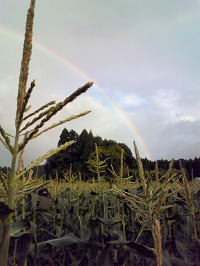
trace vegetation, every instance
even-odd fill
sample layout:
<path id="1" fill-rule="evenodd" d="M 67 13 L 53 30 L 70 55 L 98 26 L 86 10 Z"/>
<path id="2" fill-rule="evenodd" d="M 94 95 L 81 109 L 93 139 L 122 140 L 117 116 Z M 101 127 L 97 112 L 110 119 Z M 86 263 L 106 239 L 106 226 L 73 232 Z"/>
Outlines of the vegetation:
<path id="1" fill-rule="evenodd" d="M 96 155 L 90 163 L 97 179 L 90 182 L 77 180 L 78 176 L 68 171 L 61 180 L 57 176 L 46 183 L 42 180 L 44 188 L 34 190 L 28 195 L 23 195 L 23 199 L 16 204 L 14 218 L 12 225 L 9 257 L 8 264 L 13 265 L 123 265 L 198 265 L 199 257 L 199 231 L 200 184 L 199 180 L 188 181 L 180 161 L 181 177 L 174 170 L 172 161 L 166 174 L 155 180 L 156 172 L 154 177 L 144 172 L 139 153 L 135 144 L 136 154 L 139 172 L 138 179 L 131 183 L 130 178 L 120 177 L 121 169 L 118 175 L 113 175 L 112 186 L 110 190 L 110 183 L 101 180 L 104 173 L 105 161 L 98 160 L 98 149 L 96 145 Z M 5 193 L 2 183 L 1 185 L 1 197 Z M 37 177 L 32 177 L 32 181 L 38 182 Z M 22 183 L 17 186 L 18 191 Z M 1 205 L 1 210 L 6 206 Z"/>
<path id="2" fill-rule="evenodd" d="M 113 166 L 118 172 L 121 158 L 121 154 L 122 148 L 124 151 L 124 161 L 125 167 L 131 168 L 133 161 L 136 167 L 136 160 L 134 161 L 132 154 L 131 150 L 124 144 L 116 142 L 112 140 L 102 139 L 100 136 L 94 137 L 92 131 L 88 132 L 85 128 L 80 135 L 73 130 L 68 131 L 65 127 L 60 135 L 60 139 L 58 143 L 58 147 L 67 141 L 75 141 L 67 150 L 63 150 L 54 155 L 49 157 L 45 165 L 45 173 L 48 178 L 49 175 L 54 176 L 58 174 L 61 179 L 64 172 L 68 171 L 72 167 L 74 173 L 78 174 L 81 173 L 83 179 L 87 180 L 93 177 L 91 172 L 88 167 L 88 160 L 91 160 L 94 156 L 96 152 L 95 149 L 95 144 L 97 145 L 100 152 L 100 157 L 101 161 L 106 160 L 108 165 Z M 109 170 L 105 169 L 107 174 L 109 174 Z"/>
<path id="3" fill-rule="evenodd" d="M 32 31 L 35 1 L 31 0 L 27 18 L 24 47 L 19 82 L 14 142 L 12 145 L 11 136 L 0 125 L 0 141 L 10 152 L 12 156 L 11 166 L 0 173 L 0 266 L 10 265 L 25 266 L 43 265 L 47 266 L 54 265 L 136 265 L 192 266 L 199 265 L 200 257 L 199 251 L 200 235 L 200 182 L 194 179 L 189 182 L 183 164 L 180 160 L 178 173 L 173 167 L 174 161 L 170 161 L 167 172 L 160 172 L 158 161 L 154 166 L 153 171 L 145 171 L 136 144 L 134 143 L 135 159 L 129 149 L 126 145 L 94 137 L 91 132 L 83 131 L 80 136 L 74 131 L 68 132 L 65 128 L 62 134 L 57 148 L 38 158 L 28 166 L 24 166 L 23 155 L 24 149 L 31 140 L 45 132 L 70 120 L 87 114 L 87 112 L 68 118 L 44 129 L 44 125 L 67 104 L 86 91 L 93 83 L 88 83 L 74 92 L 62 102 L 55 104 L 55 102 L 48 103 L 32 113 L 28 113 L 28 101 L 35 86 L 35 81 L 31 82 L 30 88 L 26 90 L 30 57 L 32 48 Z M 52 177 L 47 181 L 45 177 L 38 177 L 37 173 L 33 171 L 43 160 L 47 160 L 47 166 L 51 167 L 55 165 Z M 137 165 L 137 173 L 130 169 L 131 165 Z M 86 172 L 91 177 L 86 179 Z M 77 146 L 73 145 L 76 140 Z M 69 150 L 64 152 L 65 147 Z"/>
<path id="4" fill-rule="evenodd" d="M 80 95 L 86 91 L 93 83 L 89 82 L 82 87 L 78 89 L 63 101 L 56 104 L 54 101 L 46 104 L 34 112 L 26 114 L 30 108 L 28 104 L 31 94 L 35 86 L 35 81 L 32 81 L 30 86 L 27 91 L 27 83 L 29 70 L 29 66 L 32 50 L 32 38 L 34 14 L 35 1 L 31 0 L 30 6 L 27 17 L 25 36 L 21 66 L 19 80 L 19 84 L 17 102 L 17 107 L 15 123 L 15 128 L 14 143 L 11 144 L 12 135 L 5 131 L 1 125 L 0 130 L 1 135 L 0 140 L 3 145 L 8 149 L 12 156 L 12 160 L 10 170 L 6 176 L 1 174 L 1 179 L 4 187 L 3 194 L 4 198 L 4 202 L 1 202 L 0 216 L 2 228 L 0 247 L 0 265 L 4 266 L 7 265 L 10 240 L 12 233 L 12 221 L 18 202 L 23 201 L 25 196 L 29 194 L 44 183 L 39 180 L 32 181 L 27 175 L 32 168 L 33 168 L 49 157 L 74 143 L 73 141 L 67 142 L 60 146 L 56 149 L 49 152 L 38 158 L 25 168 L 24 169 L 23 156 L 24 150 L 27 144 L 33 139 L 39 136 L 45 132 L 70 120 L 86 115 L 89 111 L 71 117 L 50 126 L 44 129 L 43 128 L 46 123 L 69 103 L 76 99 Z M 23 193 L 21 196 L 17 194 L 21 189 Z M 17 187 L 21 183 L 22 187 Z"/>
<path id="5" fill-rule="evenodd" d="M 77 176 L 80 172 L 84 181 L 92 178 L 92 174 L 88 168 L 88 160 L 94 156 L 95 152 L 95 143 L 97 144 L 100 154 L 100 160 L 106 160 L 107 167 L 105 171 L 107 175 L 110 175 L 110 171 L 109 169 L 113 168 L 117 172 L 119 172 L 121 158 L 121 154 L 122 148 L 124 151 L 123 159 L 124 163 L 124 172 L 126 172 L 126 176 L 131 175 L 134 177 L 138 176 L 137 161 L 133 156 L 131 151 L 129 147 L 122 143 L 117 143 L 116 141 L 112 140 L 103 139 L 99 136 L 94 136 L 92 131 L 89 132 L 85 129 L 79 134 L 73 130 L 68 131 L 65 127 L 61 132 L 60 138 L 58 142 L 58 147 L 67 141 L 75 141 L 67 150 L 63 150 L 54 155 L 49 158 L 45 164 L 43 173 L 48 177 L 49 175 L 53 176 L 57 173 L 62 178 L 64 172 L 68 171 L 71 167 Z M 191 180 L 195 177 L 200 177 L 200 158 L 188 159 L 190 160 L 181 159 L 182 163 L 182 166 L 185 170 L 188 179 Z M 151 172 L 155 177 L 155 169 L 156 161 L 152 161 L 145 158 L 141 158 L 142 163 L 144 171 Z M 157 165 L 159 169 L 159 177 L 167 172 L 170 161 L 161 159 L 157 161 Z M 180 172 L 179 160 L 174 160 L 173 168 Z"/>

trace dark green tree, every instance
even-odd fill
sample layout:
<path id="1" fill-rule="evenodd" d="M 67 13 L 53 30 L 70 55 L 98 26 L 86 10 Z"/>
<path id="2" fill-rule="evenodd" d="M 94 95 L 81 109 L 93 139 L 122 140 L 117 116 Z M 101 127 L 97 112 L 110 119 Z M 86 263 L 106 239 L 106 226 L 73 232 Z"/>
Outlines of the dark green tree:
<path id="1" fill-rule="evenodd" d="M 79 174 L 80 172 L 83 177 L 87 179 L 88 170 L 87 167 L 87 161 L 91 152 L 95 150 L 95 139 L 91 130 L 89 134 L 85 128 L 80 135 L 73 130 L 68 131 L 65 127 L 61 133 L 58 145 L 59 146 L 68 141 L 73 140 L 76 142 L 67 149 L 60 152 L 53 156 L 48 159 L 45 165 L 45 171 L 47 176 L 50 175 L 54 177 L 58 172 L 59 177 L 62 178 L 63 173 L 69 170 L 71 164 L 73 173 Z"/>
<path id="2" fill-rule="evenodd" d="M 77 160 L 77 155 L 76 146 L 75 148 L 76 143 L 75 143 L 68 148 L 70 149 L 63 150 L 54 155 L 48 159 L 47 160 L 45 166 L 45 172 L 47 176 L 50 175 L 53 177 L 58 173 L 58 174 L 61 178 L 63 172 L 68 170 L 70 168 L 70 164 Z M 72 140 L 77 141 L 78 137 L 78 134 L 73 130 L 68 131 L 65 127 L 60 135 L 60 139 L 58 143 L 58 147 L 67 142 Z"/>
<path id="3" fill-rule="evenodd" d="M 91 151 L 94 150 L 95 150 L 95 140 L 92 131 L 89 132 L 89 134 L 85 128 L 81 133 L 79 137 L 77 143 L 77 147 L 76 145 L 78 152 L 79 156 L 79 160 L 83 162 L 86 162 Z"/>
<path id="4" fill-rule="evenodd" d="M 61 134 L 59 139 L 58 146 L 60 146 L 64 143 L 73 140 L 76 142 L 72 145 L 67 148 L 69 149 L 63 150 L 49 158 L 46 162 L 44 167 L 46 176 L 47 175 L 55 176 L 57 172 L 62 179 L 63 173 L 67 171 L 72 167 L 72 172 L 77 175 L 81 172 L 81 175 L 84 180 L 88 180 L 92 175 L 87 166 L 87 162 L 91 156 L 95 156 L 95 143 L 97 144 L 100 154 L 100 161 L 106 160 L 107 164 L 107 168 L 105 174 L 109 175 L 111 173 L 108 169 L 112 166 L 117 174 L 120 170 L 121 161 L 121 156 L 122 148 L 124 151 L 124 169 L 127 169 L 127 175 L 134 175 L 134 177 L 138 176 L 137 164 L 136 160 L 133 156 L 131 151 L 129 147 L 123 143 L 118 143 L 113 140 L 103 139 L 99 136 L 94 136 L 91 130 L 89 132 L 85 129 L 79 134 L 73 130 L 68 131 L 65 127 Z M 195 177 L 200 175 L 200 158 L 196 158 L 188 160 L 181 159 L 183 168 L 185 168 L 188 178 L 191 179 L 192 175 Z M 150 171 L 155 172 L 155 162 L 150 160 L 146 158 L 141 158 L 143 165 L 145 171 Z M 160 173 L 164 174 L 168 170 L 169 164 L 168 160 L 159 159 L 158 162 L 158 169 Z M 179 160 L 175 160 L 174 162 L 173 169 L 180 170 L 179 164 Z"/>
<path id="5" fill-rule="evenodd" d="M 190 159 L 188 160 L 187 161 L 185 167 L 187 171 L 188 175 L 189 173 L 190 179 L 194 178 L 193 162 L 193 161 L 194 160 Z"/>
<path id="6" fill-rule="evenodd" d="M 195 157 L 193 163 L 193 173 L 194 177 L 200 177 L 200 158 Z"/>
<path id="7" fill-rule="evenodd" d="M 76 144 L 77 154 L 77 159 L 75 163 L 74 161 L 74 165 L 73 169 L 78 173 L 82 173 L 81 174 L 84 179 L 88 179 L 91 173 L 89 172 L 87 167 L 87 163 L 89 156 L 89 154 L 95 150 L 95 139 L 93 135 L 92 131 L 91 131 L 88 133 L 86 129 L 84 129 L 79 136 Z"/>
<path id="8" fill-rule="evenodd" d="M 94 137 L 95 142 L 97 145 L 98 146 L 103 146 L 103 142 L 104 142 L 102 138 L 99 136 L 95 136 L 97 137 Z"/>

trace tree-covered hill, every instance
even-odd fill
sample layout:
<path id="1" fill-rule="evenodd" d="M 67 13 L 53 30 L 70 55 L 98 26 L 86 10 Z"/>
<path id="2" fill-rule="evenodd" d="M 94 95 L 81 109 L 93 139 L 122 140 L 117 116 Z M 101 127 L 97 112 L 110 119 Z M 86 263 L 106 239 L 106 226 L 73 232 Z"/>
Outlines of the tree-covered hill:
<path id="1" fill-rule="evenodd" d="M 73 130 L 68 131 L 66 128 L 62 131 L 58 145 L 59 146 L 68 141 L 72 140 L 77 141 L 67 149 L 62 151 L 48 159 L 45 165 L 45 174 L 54 176 L 56 172 L 60 176 L 67 171 L 72 167 L 72 171 L 77 174 L 81 173 L 82 176 L 85 180 L 92 176 L 92 174 L 88 167 L 88 161 L 90 157 L 92 157 L 95 151 L 95 143 L 98 146 L 100 153 L 101 160 L 107 160 L 107 164 L 108 166 L 112 165 L 117 171 L 120 164 L 122 148 L 124 151 L 124 163 L 126 167 L 132 168 L 136 167 L 136 161 L 133 156 L 131 150 L 125 144 L 121 143 L 117 143 L 116 141 L 104 139 L 104 141 L 101 137 L 93 135 L 92 131 L 88 132 L 84 129 L 80 135 Z"/>
<path id="2" fill-rule="evenodd" d="M 99 136 L 94 136 L 92 132 L 85 129 L 79 134 L 73 130 L 68 131 L 65 127 L 61 133 L 58 145 L 59 146 L 66 142 L 66 141 L 75 140 L 75 143 L 66 149 L 51 157 L 47 161 L 44 167 L 45 173 L 47 175 L 55 176 L 56 172 L 60 177 L 71 168 L 72 172 L 78 175 L 81 173 L 82 178 L 86 180 L 93 176 L 88 166 L 88 159 L 94 156 L 95 150 L 95 143 L 97 144 L 99 151 L 101 160 L 106 160 L 107 167 L 105 173 L 110 174 L 109 170 L 112 166 L 117 174 L 119 171 L 121 160 L 122 148 L 124 151 L 123 157 L 124 169 L 128 169 L 130 174 L 137 170 L 137 165 L 136 160 L 131 151 L 129 147 L 123 143 L 117 143 L 116 141 L 112 140 L 103 139 Z M 182 165 L 185 169 L 187 173 L 189 178 L 200 176 L 200 158 L 188 159 L 190 160 L 181 159 Z M 156 162 L 146 158 L 142 158 L 144 170 L 149 171 L 154 171 Z M 168 160 L 159 159 L 158 161 L 158 167 L 160 171 L 167 171 L 169 164 Z M 174 160 L 174 168 L 179 170 L 179 160 Z"/>
<path id="3" fill-rule="evenodd" d="M 79 134 L 73 130 L 68 130 L 64 128 L 61 134 L 58 143 L 58 147 L 68 141 L 74 140 L 75 143 L 57 154 L 49 158 L 44 165 L 41 165 L 34 169 L 34 173 L 40 176 L 45 174 L 48 178 L 50 174 L 53 178 L 57 172 L 60 178 L 65 173 L 70 170 L 76 175 L 81 177 L 84 181 L 90 179 L 93 175 L 89 168 L 88 161 L 91 158 L 95 156 L 95 144 L 97 144 L 100 155 L 100 160 L 106 160 L 106 165 L 105 174 L 110 175 L 111 165 L 117 174 L 120 170 L 122 149 L 124 150 L 123 159 L 125 176 L 129 174 L 137 174 L 137 162 L 130 149 L 126 144 L 117 142 L 113 140 L 103 139 L 99 136 L 94 136 L 92 132 L 85 129 Z M 200 158 L 195 157 L 194 159 L 190 159 L 188 160 L 180 158 L 183 168 L 185 168 L 187 175 L 189 179 L 200 176 Z M 141 159 L 143 164 L 144 171 L 155 171 L 156 162 L 152 161 L 145 157 Z M 159 170 L 161 174 L 167 170 L 169 166 L 169 161 L 162 159 L 157 160 Z M 174 169 L 179 170 L 179 160 L 175 160 L 173 165 Z M 6 166 L 2 167 L 0 165 L 0 171 L 5 173 L 10 170 Z"/>

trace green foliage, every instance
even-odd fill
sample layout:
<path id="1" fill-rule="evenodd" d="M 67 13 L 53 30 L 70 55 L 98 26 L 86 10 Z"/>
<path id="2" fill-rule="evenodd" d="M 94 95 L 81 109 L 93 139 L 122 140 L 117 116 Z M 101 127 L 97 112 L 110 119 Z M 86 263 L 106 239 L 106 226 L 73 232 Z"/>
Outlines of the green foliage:
<path id="1" fill-rule="evenodd" d="M 133 181 L 137 178 L 139 173 L 137 165 L 137 160 L 133 156 L 131 151 L 129 147 L 122 143 L 117 143 L 116 141 L 104 139 L 104 140 L 99 136 L 93 136 L 92 131 L 88 132 L 84 129 L 80 135 L 73 130 L 69 131 L 65 128 L 62 132 L 58 145 L 59 146 L 65 140 L 75 140 L 76 142 L 70 147 L 65 151 L 63 151 L 48 159 L 45 165 L 45 172 L 47 176 L 49 175 L 54 176 L 58 173 L 61 178 L 63 173 L 69 170 L 71 163 L 72 165 L 73 172 L 79 175 L 80 171 L 84 180 L 92 178 L 91 172 L 88 171 L 87 162 L 90 158 L 91 154 L 95 155 L 95 142 L 101 151 L 101 160 L 107 160 L 107 165 L 106 174 L 110 175 L 109 169 L 114 170 L 118 174 L 120 170 L 121 152 L 123 148 L 124 152 L 124 169 L 126 177 L 133 176 Z M 157 168 L 159 168 L 159 178 L 167 172 L 170 161 L 161 159 L 156 162 L 150 160 L 146 158 L 140 158 L 143 166 L 144 172 L 148 173 L 152 178 L 156 179 L 156 171 L 155 166 L 157 162 Z M 196 176 L 200 176 L 200 159 L 196 158 L 193 160 L 182 160 L 182 164 L 186 174 L 187 178 L 191 180 Z M 180 174 L 179 160 L 174 160 L 174 167 L 173 171 Z"/>
<path id="2" fill-rule="evenodd" d="M 48 266 L 53 262 L 59 265 L 103 265 L 156 265 L 156 248 L 153 243 L 152 230 L 155 230 L 155 224 L 151 229 L 151 218 L 153 222 L 155 217 L 160 217 L 162 241 L 162 265 L 185 265 L 197 265 L 195 261 L 198 254 L 193 229 L 194 222 L 198 225 L 199 200 L 200 184 L 196 180 L 187 182 L 193 198 L 195 221 L 183 198 L 185 191 L 185 185 L 175 177 L 169 175 L 166 181 L 164 177 L 157 183 L 151 180 L 146 191 L 150 198 L 146 198 L 139 182 L 126 182 L 111 191 L 108 183 L 102 182 L 89 183 L 81 181 L 69 182 L 57 179 L 49 181 L 47 187 L 49 193 L 48 197 L 40 196 L 37 191 L 31 193 L 31 197 L 25 198 L 25 217 L 21 220 L 22 210 L 22 205 L 18 204 L 17 212 L 13 221 L 11 231 L 12 238 L 11 243 L 12 248 L 9 257 L 9 262 L 15 258 L 15 262 L 18 266 L 26 258 L 29 266 L 42 264 Z M 152 216 L 147 211 L 153 207 Z M 198 241 L 200 233 L 198 228 Z M 99 193 L 99 185 L 101 193 Z"/>
<path id="3" fill-rule="evenodd" d="M 0 214 L 2 233 L 0 243 L 0 266 L 7 266 L 12 230 L 12 223 L 14 212 L 18 202 L 22 199 L 22 217 L 24 217 L 25 205 L 25 197 L 29 195 L 32 191 L 41 186 L 41 184 L 36 178 L 34 181 L 29 179 L 28 174 L 34 168 L 38 166 L 43 161 L 73 144 L 75 141 L 70 141 L 63 143 L 57 148 L 48 152 L 34 160 L 32 163 L 25 168 L 23 158 L 24 150 L 27 144 L 35 138 L 51 129 L 56 127 L 69 121 L 83 116 L 89 113 L 91 111 L 87 111 L 70 117 L 44 128 L 47 122 L 68 104 L 73 101 L 79 96 L 87 91 L 93 84 L 93 82 L 89 82 L 72 93 L 62 101 L 56 104 L 55 101 L 45 104 L 31 113 L 26 114 L 30 109 L 28 103 L 34 88 L 35 88 L 35 80 L 32 81 L 28 89 L 27 88 L 27 84 L 29 72 L 29 67 L 32 51 L 32 46 L 33 28 L 35 5 L 35 0 L 31 0 L 26 22 L 24 44 L 20 71 L 18 92 L 17 101 L 17 108 L 15 120 L 15 134 L 8 133 L 0 124 L 0 141 L 6 149 L 8 149 L 12 158 L 10 170 L 5 179 L 5 174 L 1 173 L 1 181 L 3 186 L 0 190 L 1 198 L 1 216 Z M 18 265 L 24 265 L 28 250 L 25 247 L 26 252 L 24 253 L 20 262 L 18 260 Z M 19 190 L 16 189 L 19 183 L 22 183 L 21 191 L 20 195 L 16 194 Z M 27 179 L 29 182 L 29 186 L 27 186 Z M 28 246 L 30 241 L 26 241 Z M 11 143 L 14 138 L 14 144 Z M 4 215 L 2 214 L 2 210 L 4 210 Z M 16 246 L 14 246 L 14 250 L 16 251 Z"/>
<path id="4" fill-rule="evenodd" d="M 184 162 L 180 164 L 181 179 L 172 169 L 173 161 L 169 164 L 169 168 L 165 174 L 159 177 L 158 172 L 159 160 L 156 166 L 154 179 L 151 174 L 144 171 L 143 162 L 151 169 L 151 164 L 147 159 L 141 160 L 136 144 L 134 143 L 138 172 L 137 181 L 131 182 L 125 175 L 124 169 L 132 163 L 132 155 L 126 144 L 119 144 L 111 140 L 103 140 L 99 137 L 94 137 L 91 131 L 83 130 L 80 136 L 74 131 L 63 131 L 57 148 L 39 157 L 25 168 L 23 158 L 24 149 L 28 143 L 45 132 L 70 120 L 86 115 L 89 111 L 67 118 L 46 128 L 43 127 L 51 118 L 88 89 L 93 83 L 89 82 L 75 91 L 69 96 L 57 104 L 53 101 L 44 105 L 31 113 L 26 114 L 29 110 L 28 103 L 36 81 L 32 81 L 27 90 L 27 84 L 32 47 L 32 35 L 35 1 L 31 0 L 27 18 L 23 53 L 20 72 L 15 125 L 14 143 L 11 142 L 11 135 L 0 125 L 0 141 L 11 154 L 12 158 L 10 170 L 0 173 L 0 266 L 25 265 L 132 265 L 199 265 L 199 251 L 200 235 L 199 228 L 200 184 L 198 180 L 188 181 L 184 167 Z M 64 179 L 60 179 L 56 174 L 54 179 L 47 181 L 41 178 L 34 177 L 32 172 L 43 160 L 47 160 L 50 169 L 55 162 L 54 170 L 65 171 Z M 80 181 L 73 182 L 81 170 L 86 175 L 88 157 L 91 169 L 97 176 L 98 182 L 84 182 Z M 112 167 L 111 172 L 118 180 L 110 191 L 110 183 L 100 181 L 102 174 L 106 174 L 106 165 L 108 161 Z M 41 193 L 40 189 L 46 187 L 46 195 Z M 195 163 L 199 166 L 199 162 L 195 159 Z M 70 150 L 65 153 L 66 147 Z M 73 176 L 73 167 L 76 171 Z"/>
<path id="5" fill-rule="evenodd" d="M 81 174 L 85 180 L 93 177 L 90 171 L 88 171 L 88 166 L 87 161 L 96 156 L 95 143 L 96 143 L 100 152 L 100 157 L 99 159 L 103 161 L 106 160 L 109 167 L 113 166 L 116 172 L 118 172 L 121 159 L 121 154 L 122 148 L 124 151 L 124 159 L 125 169 L 129 168 L 130 170 L 134 166 L 136 169 L 136 162 L 134 165 L 134 159 L 131 150 L 124 144 L 120 143 L 116 143 L 115 141 L 104 139 L 98 136 L 94 137 L 92 131 L 88 132 L 85 128 L 80 135 L 73 130 L 68 131 L 65 127 L 60 135 L 60 139 L 57 146 L 66 141 L 70 141 L 72 140 L 77 141 L 67 149 L 60 152 L 56 154 L 48 159 L 45 165 L 45 171 L 47 176 L 49 175 L 54 176 L 58 174 L 61 179 L 63 174 L 64 173 L 69 170 L 72 164 L 73 172 L 78 175 L 81 171 Z M 110 174 L 109 173 L 108 169 L 105 169 L 106 174 Z"/>
<path id="6" fill-rule="evenodd" d="M 69 141 L 74 141 L 73 145 L 69 146 L 67 150 L 63 150 L 50 157 L 47 161 L 45 165 L 45 171 L 47 175 L 51 174 L 51 176 L 56 176 L 56 172 L 59 176 L 61 176 L 63 172 L 70 168 L 70 165 L 74 163 L 74 159 L 75 161 L 77 159 L 76 155 L 77 153 L 75 145 L 77 141 L 78 137 L 78 134 L 73 130 L 68 131 L 65 127 L 62 132 L 60 136 L 60 139 L 58 143 L 58 147 Z"/>
<path id="7" fill-rule="evenodd" d="M 105 171 L 107 166 L 106 161 L 110 158 L 108 158 L 104 160 L 100 160 L 100 157 L 101 155 L 97 146 L 97 144 L 95 144 L 95 156 L 92 152 L 91 157 L 88 161 L 88 166 L 89 170 L 96 174 L 98 182 L 99 181 L 103 181 L 104 179 L 102 175 Z"/>

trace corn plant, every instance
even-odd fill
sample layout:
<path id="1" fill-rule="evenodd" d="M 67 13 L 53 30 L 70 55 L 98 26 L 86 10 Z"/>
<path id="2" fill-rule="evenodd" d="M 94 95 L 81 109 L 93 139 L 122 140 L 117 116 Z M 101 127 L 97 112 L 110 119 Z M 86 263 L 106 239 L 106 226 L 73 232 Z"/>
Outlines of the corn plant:
<path id="1" fill-rule="evenodd" d="M 128 175 L 126 178 L 124 175 L 124 151 L 122 148 L 120 162 L 120 166 L 119 173 L 116 173 L 115 169 L 114 169 L 113 165 L 111 165 L 111 169 L 109 169 L 109 171 L 112 175 L 112 180 L 113 178 L 114 184 L 115 182 L 117 186 L 121 185 L 123 183 L 127 182 L 131 180 L 133 176 L 130 176 L 129 174 L 128 165 L 127 167 L 127 171 Z"/>
<path id="2" fill-rule="evenodd" d="M 71 162 L 69 170 L 63 173 L 63 178 L 64 176 L 65 181 L 69 182 L 71 184 L 75 182 L 78 178 L 77 175 L 73 174 L 72 169 L 72 164 Z M 80 178 L 79 180 L 81 180 Z"/>
<path id="3" fill-rule="evenodd" d="M 198 229 L 198 225 L 199 219 L 198 221 L 197 215 L 199 211 L 199 206 L 196 205 L 196 201 L 195 200 L 196 196 L 199 197 L 196 193 L 198 192 L 197 187 L 194 181 L 190 182 L 187 179 L 185 171 L 180 160 L 179 162 L 180 166 L 182 182 L 180 183 L 181 185 L 181 189 L 179 195 L 179 199 L 183 202 L 186 209 L 186 214 L 189 214 L 187 221 L 190 225 L 192 229 L 192 237 L 195 241 L 196 251 L 196 266 L 200 265 L 199 260 L 199 252 L 200 254 L 198 242 L 199 236 Z M 189 223 L 189 218 L 191 218 L 191 223 Z"/>
<path id="4" fill-rule="evenodd" d="M 161 228 L 161 218 L 163 214 L 172 205 L 165 205 L 166 200 L 169 194 L 169 182 L 175 177 L 172 175 L 170 175 L 172 169 L 173 161 L 171 163 L 168 171 L 166 175 L 159 180 L 155 182 L 149 178 L 148 180 L 145 176 L 143 168 L 142 163 L 139 152 L 134 141 L 135 152 L 138 165 L 140 181 L 142 190 L 140 194 L 136 195 L 131 193 L 114 188 L 113 191 L 116 194 L 120 195 L 125 200 L 131 204 L 136 213 L 136 218 L 137 222 L 141 225 L 139 233 L 135 241 L 137 242 L 145 230 L 150 230 L 152 235 L 153 245 L 153 249 L 157 259 L 157 265 L 160 266 L 162 265 L 162 251 Z"/>
<path id="5" fill-rule="evenodd" d="M 54 154 L 64 149 L 73 144 L 73 141 L 67 142 L 56 149 L 48 152 L 45 154 L 39 157 L 24 169 L 17 171 L 17 163 L 19 159 L 19 155 L 30 141 L 39 136 L 45 132 L 66 122 L 81 116 L 84 116 L 91 111 L 88 111 L 65 119 L 48 127 L 44 128 L 44 125 L 68 104 L 74 100 L 80 95 L 85 92 L 91 87 L 93 83 L 89 82 L 75 91 L 63 101 L 56 104 L 54 101 L 48 103 L 31 113 L 27 113 L 29 109 L 28 104 L 31 95 L 35 86 L 35 80 L 32 81 L 28 89 L 27 88 L 27 83 L 29 71 L 29 65 L 32 52 L 32 40 L 34 16 L 35 0 L 31 0 L 26 22 L 25 34 L 19 81 L 16 116 L 15 121 L 15 126 L 14 143 L 12 144 L 10 132 L 9 134 L 0 124 L 0 135 L 1 133 L 0 141 L 11 154 L 12 158 L 11 169 L 6 177 L 1 173 L 1 181 L 3 184 L 5 191 L 4 201 L 0 206 L 0 217 L 2 224 L 2 239 L 0 245 L 0 265 L 5 266 L 7 265 L 11 231 L 11 225 L 17 198 L 16 187 L 23 178 L 33 168 Z M 27 188 L 22 191 L 26 191 L 26 195 L 29 193 Z M 25 177 L 24 187 L 28 181 Z M 32 183 L 33 187 L 37 188 L 37 186 Z"/>
<path id="6" fill-rule="evenodd" d="M 186 227 L 183 223 L 187 217 L 191 218 L 186 211 L 185 202 L 182 197 L 183 191 L 182 180 L 174 176 L 173 171 L 169 170 L 164 177 L 159 178 L 158 183 L 152 179 L 145 178 L 147 185 L 147 198 L 144 197 L 143 190 L 140 182 L 126 182 L 113 189 L 114 193 L 110 193 L 109 182 L 84 182 L 77 181 L 73 183 L 65 180 L 51 180 L 47 186 L 49 197 L 39 196 L 36 192 L 32 193 L 31 206 L 25 211 L 25 220 L 20 220 L 20 215 L 15 215 L 17 222 L 12 229 L 12 236 L 21 235 L 17 241 L 17 246 L 15 250 L 17 264 L 28 253 L 28 265 L 33 266 L 33 260 L 36 259 L 36 265 L 44 265 L 49 266 L 53 263 L 60 265 L 110 265 L 157 265 L 163 264 L 163 266 L 182 265 L 194 265 L 194 247 L 192 219 L 188 219 L 190 228 Z M 21 250 L 22 240 L 24 249 L 28 245 L 19 229 L 23 223 L 35 238 L 35 243 L 32 242 L 26 254 Z M 199 185 L 193 181 L 190 185 L 192 197 L 195 202 L 195 217 L 199 201 Z M 167 225 L 171 220 L 171 236 Z M 197 232 L 198 230 L 198 222 L 196 217 Z M 187 238 L 191 232 L 191 239 Z M 169 169 L 173 166 L 171 162 Z M 153 238 L 155 236 L 156 246 Z M 26 205 L 31 203 L 26 201 Z M 165 191 L 166 187 L 170 189 Z M 26 218 L 30 217 L 28 222 Z M 50 201 L 50 205 L 46 204 Z"/>
<path id="7" fill-rule="evenodd" d="M 97 175 L 97 179 L 98 181 L 102 181 L 104 180 L 102 174 L 105 173 L 105 170 L 107 166 L 106 161 L 110 158 L 104 159 L 106 160 L 101 160 L 100 157 L 100 150 L 95 142 L 95 152 L 94 156 L 92 153 L 93 157 L 94 158 L 90 158 L 88 161 L 88 166 L 89 170 Z"/>

